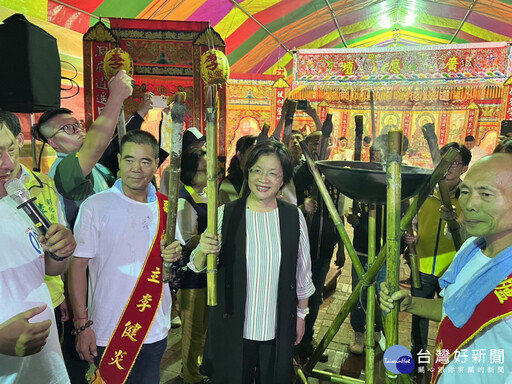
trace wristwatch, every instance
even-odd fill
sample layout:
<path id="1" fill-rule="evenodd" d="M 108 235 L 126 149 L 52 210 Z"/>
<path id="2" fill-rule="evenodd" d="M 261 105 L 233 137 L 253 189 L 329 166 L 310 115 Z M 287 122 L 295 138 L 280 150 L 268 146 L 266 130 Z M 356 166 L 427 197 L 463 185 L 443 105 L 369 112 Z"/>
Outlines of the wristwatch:
<path id="1" fill-rule="evenodd" d="M 309 314 L 309 307 L 303 308 L 301 308 L 297 307 L 297 316 L 303 319 Z"/>

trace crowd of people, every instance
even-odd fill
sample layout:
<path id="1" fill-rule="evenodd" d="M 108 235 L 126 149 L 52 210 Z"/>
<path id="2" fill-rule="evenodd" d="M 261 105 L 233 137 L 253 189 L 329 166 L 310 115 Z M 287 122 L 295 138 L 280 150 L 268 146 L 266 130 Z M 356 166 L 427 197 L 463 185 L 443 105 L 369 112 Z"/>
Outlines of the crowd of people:
<path id="1" fill-rule="evenodd" d="M 47 176 L 20 165 L 19 156 L 25 139 L 16 115 L 0 109 L 0 239 L 5 249 L 0 261 L 0 383 L 160 383 L 160 363 L 167 347 L 173 305 L 180 310 L 182 337 L 182 376 L 184 383 L 292 383 L 294 355 L 307 360 L 316 348 L 314 327 L 323 298 L 324 284 L 333 259 L 339 269 L 345 262 L 344 246 L 303 155 L 301 141 L 313 159 L 354 160 L 345 137 L 338 138 L 339 148 L 326 152 L 321 120 L 309 104 L 306 112 L 313 120 L 317 129 L 306 134 L 288 129 L 293 116 L 285 112 L 279 124 L 286 129 L 283 137 L 241 136 L 225 177 L 219 182 L 218 234 L 207 232 L 206 137 L 194 126 L 184 131 L 175 240 L 165 241 L 170 168 L 165 171 L 158 191 L 154 178 L 163 158 L 157 138 L 140 128 L 154 96 L 147 92 L 119 145 L 114 130 L 124 102 L 132 93 L 132 79 L 122 70 L 109 81 L 109 98 L 100 115 L 87 130 L 68 108 L 46 111 L 32 128 L 33 136 L 57 150 L 57 157 Z M 439 150 L 442 154 L 452 147 L 459 151 L 445 177 L 454 211 L 444 209 L 436 188 L 417 213 L 413 233 L 403 234 L 404 247 L 414 245 L 419 259 L 420 288 L 390 292 L 382 270 L 377 277 L 382 311 L 389 312 L 396 304 L 413 315 L 411 341 L 418 374 L 423 365 L 418 357 L 428 352 L 428 320 L 442 321 L 437 337 L 439 348 L 453 348 L 443 365 L 435 364 L 434 379 L 441 383 L 496 382 L 488 369 L 482 382 L 467 373 L 449 373 L 458 351 L 507 350 L 510 324 L 508 295 L 512 269 L 512 221 L 509 209 L 512 205 L 512 143 L 505 139 L 491 156 L 480 156 L 473 136 L 467 136 L 464 144 L 450 143 Z M 353 245 L 362 264 L 367 269 L 369 206 L 354 200 L 350 207 L 342 193 L 326 181 L 327 191 L 339 212 L 354 229 Z M 349 348 L 353 354 L 363 354 L 366 326 L 365 295 L 351 311 L 352 336 Z M 18 180 L 51 224 L 42 232 L 15 200 L 11 188 Z M 207 307 L 206 260 L 208 254 L 217 254 L 217 306 Z M 377 206 L 376 250 L 385 244 L 384 206 Z M 455 221 L 467 240 L 457 251 L 446 221 Z M 363 138 L 362 159 L 384 161 L 372 149 L 371 137 Z M 178 266 L 171 284 L 162 283 L 162 261 Z M 512 375 L 512 362 L 505 352 L 503 381 Z M 353 269 L 353 288 L 360 281 Z"/>

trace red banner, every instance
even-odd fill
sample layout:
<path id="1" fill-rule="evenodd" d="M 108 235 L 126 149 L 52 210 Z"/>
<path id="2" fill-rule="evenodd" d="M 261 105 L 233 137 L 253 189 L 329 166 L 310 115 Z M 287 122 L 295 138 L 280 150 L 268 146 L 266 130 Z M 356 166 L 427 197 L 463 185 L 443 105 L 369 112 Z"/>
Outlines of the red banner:
<path id="1" fill-rule="evenodd" d="M 109 91 L 108 88 L 108 82 L 103 73 L 103 67 L 105 54 L 111 49 L 111 43 L 107 42 L 99 42 L 91 41 L 92 51 L 92 65 L 91 69 L 92 73 L 92 121 L 96 120 L 104 107 L 107 100 Z"/>
<path id="2" fill-rule="evenodd" d="M 446 144 L 447 134 L 447 126 L 448 114 L 444 111 L 441 116 L 441 121 L 439 135 L 439 145 L 443 145 Z"/>
<path id="3" fill-rule="evenodd" d="M 476 120 L 477 110 L 475 109 L 469 109 L 468 112 L 468 117 L 467 122 L 466 133 L 465 137 L 470 135 L 475 136 L 476 126 Z"/>
<path id="4" fill-rule="evenodd" d="M 507 96 L 506 94 L 507 101 L 505 113 L 505 120 L 511 120 L 512 118 L 512 86 L 508 86 L 504 88 L 507 90 Z"/>
<path id="5" fill-rule="evenodd" d="M 509 46 L 507 42 L 485 43 L 409 47 L 383 47 L 340 49 L 301 49 L 294 54 L 294 74 L 297 83 L 328 82 L 330 87 L 334 82 L 341 83 L 346 82 L 359 84 L 360 87 L 362 82 L 382 82 L 387 84 L 391 80 L 397 82 L 412 82 L 427 79 L 431 81 L 444 83 L 448 80 L 460 81 L 461 77 L 467 80 L 478 79 L 484 81 L 490 78 L 506 79 L 510 76 L 509 61 Z"/>
<path id="6" fill-rule="evenodd" d="M 325 100 L 318 104 L 318 117 L 320 117 L 320 121 L 324 122 L 327 117 L 327 114 L 329 111 L 328 103 Z"/>
<path id="7" fill-rule="evenodd" d="M 342 114 L 340 132 L 340 137 L 347 137 L 348 119 L 348 112 L 346 111 L 345 110 Z"/>
<path id="8" fill-rule="evenodd" d="M 278 127 L 277 126 L 282 116 L 282 107 L 286 98 L 286 95 L 285 88 L 275 88 L 275 101 L 276 99 L 275 108 L 276 108 L 275 115 L 275 122 L 274 127 Z"/>
<path id="9" fill-rule="evenodd" d="M 405 114 L 404 112 L 403 125 L 403 131 L 404 137 L 408 137 L 409 139 L 410 129 L 410 122 L 411 114 L 407 112 Z"/>

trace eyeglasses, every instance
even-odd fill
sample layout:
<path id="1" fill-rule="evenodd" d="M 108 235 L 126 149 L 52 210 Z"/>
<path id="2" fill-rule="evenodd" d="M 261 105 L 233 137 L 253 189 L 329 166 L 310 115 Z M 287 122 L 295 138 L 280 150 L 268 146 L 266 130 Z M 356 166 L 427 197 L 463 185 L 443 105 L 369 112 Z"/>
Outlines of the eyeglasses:
<path id="1" fill-rule="evenodd" d="M 67 124 L 63 126 L 56 131 L 49 137 L 48 136 L 47 140 L 52 138 L 57 135 L 60 131 L 64 131 L 66 134 L 71 135 L 78 133 L 80 131 L 85 128 L 84 121 L 82 120 L 78 120 L 74 122 L 76 123 L 71 124 Z"/>
<path id="2" fill-rule="evenodd" d="M 463 165 L 463 164 L 462 162 L 458 162 L 454 161 L 451 165 L 451 167 L 457 167 Z"/>
<path id="3" fill-rule="evenodd" d="M 261 177 L 265 175 L 271 180 L 276 181 L 278 180 L 284 176 L 274 171 L 265 172 L 258 168 L 250 168 L 249 171 L 250 174 L 256 177 Z"/>

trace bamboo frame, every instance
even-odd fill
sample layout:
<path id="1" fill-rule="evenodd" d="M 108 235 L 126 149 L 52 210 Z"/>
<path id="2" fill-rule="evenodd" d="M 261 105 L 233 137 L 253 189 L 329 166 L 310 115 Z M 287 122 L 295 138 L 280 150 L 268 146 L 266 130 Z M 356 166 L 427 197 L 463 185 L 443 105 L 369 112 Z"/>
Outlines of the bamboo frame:
<path id="1" fill-rule="evenodd" d="M 307 376 L 326 378 L 320 375 L 318 370 L 313 369 L 317 362 L 340 328 L 342 324 L 359 298 L 359 294 L 363 285 L 368 285 L 374 281 L 376 275 L 386 260 L 387 254 L 387 248 L 383 245 L 375 261 L 364 274 L 345 303 L 342 307 L 324 336 L 305 365 L 297 368 Z M 407 226 L 416 214 L 418 209 L 424 202 L 434 188 L 438 181 L 444 178 L 458 152 L 457 150 L 450 148 L 445 154 L 441 161 L 434 170 L 429 181 L 420 191 L 416 199 L 411 204 L 400 221 L 400 231 L 405 232 Z M 407 383 L 411 382 L 408 375 L 402 375 L 402 380 Z M 339 377 L 339 375 L 328 373 L 324 373 L 329 377 Z M 344 243 L 348 250 L 347 244 L 343 238 Z M 311 159 L 306 156 L 308 163 Z M 325 205 L 329 206 L 328 201 Z M 315 176 L 315 181 L 318 181 Z M 323 188 L 319 187 L 320 191 Z"/>
<path id="2" fill-rule="evenodd" d="M 386 283 L 390 292 L 399 291 L 400 256 L 400 241 L 401 235 L 400 231 L 401 193 L 401 167 L 402 131 L 397 130 L 393 130 L 388 132 L 388 155 L 386 165 L 387 195 L 387 240 L 386 244 L 387 250 L 387 254 Z M 399 306 L 397 305 L 387 315 L 385 319 L 386 348 L 393 346 L 398 344 L 398 322 Z M 397 383 L 397 375 L 386 370 L 386 383 Z"/>
<path id="3" fill-rule="evenodd" d="M 207 220 L 208 224 L 207 229 L 208 232 L 217 236 L 218 228 L 217 216 L 218 202 L 218 163 L 217 159 L 218 147 L 217 114 L 217 85 L 210 85 L 207 90 L 206 121 L 207 159 Z M 207 305 L 212 306 L 217 306 L 217 254 L 207 254 Z"/>
<path id="4" fill-rule="evenodd" d="M 373 384 L 375 379 L 374 375 L 375 355 L 374 325 L 375 313 L 375 296 L 376 288 L 373 282 L 367 289 L 366 326 L 366 359 L 365 382 L 367 384 Z M 376 249 L 375 245 L 376 241 L 376 205 L 370 203 L 368 215 L 368 266 L 370 267 L 375 260 L 375 255 Z"/>
<path id="5" fill-rule="evenodd" d="M 345 229 L 344 225 L 336 208 L 328 192 L 322 177 L 306 146 L 305 142 L 301 142 L 300 144 L 310 170 L 312 174 L 317 186 L 336 228 L 343 242 L 351 260 L 359 278 L 363 276 L 365 272 L 363 267 L 358 257 L 351 241 Z"/>

